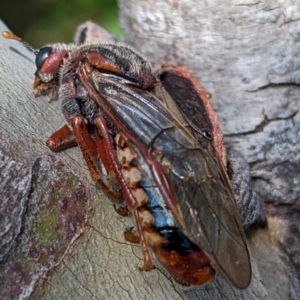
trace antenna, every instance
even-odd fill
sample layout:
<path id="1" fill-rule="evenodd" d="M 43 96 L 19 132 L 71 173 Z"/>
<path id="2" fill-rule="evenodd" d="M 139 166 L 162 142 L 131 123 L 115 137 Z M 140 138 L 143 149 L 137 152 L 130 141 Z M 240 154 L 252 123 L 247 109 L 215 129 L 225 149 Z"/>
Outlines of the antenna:
<path id="1" fill-rule="evenodd" d="M 5 39 L 9 39 L 16 40 L 22 43 L 25 47 L 36 55 L 37 55 L 38 51 L 39 50 L 34 49 L 29 43 L 23 40 L 19 37 L 11 32 L 7 31 L 3 31 L 2 34 L 2 35 Z"/>

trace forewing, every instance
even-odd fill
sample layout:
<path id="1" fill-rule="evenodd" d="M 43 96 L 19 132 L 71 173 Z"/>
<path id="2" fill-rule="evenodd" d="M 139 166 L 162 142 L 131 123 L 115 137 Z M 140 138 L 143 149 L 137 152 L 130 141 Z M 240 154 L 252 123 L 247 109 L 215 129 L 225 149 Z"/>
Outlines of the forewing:
<path id="1" fill-rule="evenodd" d="M 227 180 L 220 169 L 221 162 L 215 157 L 208 141 L 203 138 L 203 149 L 187 149 L 178 145 L 187 145 L 185 138 L 180 138 L 180 144 L 178 138 L 174 138 L 171 152 L 164 150 L 162 155 L 166 161 L 171 163 L 163 163 L 164 173 L 168 179 L 170 185 L 170 189 L 176 197 L 177 202 L 185 225 L 184 231 L 187 236 L 209 255 L 215 265 L 220 273 L 237 287 L 242 288 L 247 287 L 250 281 L 251 273 L 250 262 L 243 229 L 239 214 L 237 210 L 231 190 L 226 185 Z M 165 143 L 166 137 L 158 137 L 153 147 L 157 147 L 161 143 Z"/>
<path id="2" fill-rule="evenodd" d="M 237 209 L 230 182 L 221 158 L 225 152 L 220 144 L 222 143 L 222 138 L 219 127 L 219 123 L 208 99 L 209 96 L 190 73 L 186 69 L 174 66 L 165 66 L 160 72 L 160 78 L 164 87 L 171 97 L 177 107 L 183 115 L 187 123 L 191 125 L 190 130 L 203 148 L 209 149 L 210 155 L 206 156 L 206 161 L 213 179 L 213 181 L 207 180 L 207 188 L 210 187 L 211 193 L 205 198 L 211 200 L 209 204 L 212 207 L 217 207 L 221 204 L 217 216 L 225 226 L 223 229 L 227 227 L 229 236 L 233 234 L 238 238 L 234 238 L 239 245 L 236 249 L 230 244 L 232 240 L 225 235 L 220 236 L 216 240 L 221 247 L 220 251 L 216 243 L 213 249 L 217 249 L 221 252 L 219 256 L 215 250 L 216 259 L 215 264 L 219 264 L 219 270 L 225 275 L 238 287 L 242 288 L 248 286 L 251 278 L 251 268 L 249 255 L 247 250 L 246 239 L 242 225 L 240 215 Z M 205 138 L 200 134 L 206 131 L 210 132 L 215 142 L 216 148 L 212 147 L 212 144 L 205 146 Z M 206 234 L 213 234 L 215 231 L 211 231 Z M 222 228 L 216 228 L 212 230 L 221 230 Z M 172 178 L 173 182 L 176 182 L 176 178 Z M 220 153 L 215 153 L 217 149 Z M 231 224 L 231 229 L 227 226 Z M 220 262 L 223 256 L 223 260 L 220 264 Z M 210 229 L 207 225 L 205 228 Z M 243 262 L 242 264 L 237 262 Z"/>
<path id="3" fill-rule="evenodd" d="M 160 164 L 162 172 L 168 183 L 170 191 L 173 197 L 170 208 L 174 213 L 178 208 L 182 219 L 178 224 L 189 238 L 208 254 L 218 271 L 234 285 L 239 288 L 246 288 L 250 282 L 251 272 L 250 261 L 240 217 L 228 181 L 224 168 L 209 139 L 203 137 L 196 140 L 180 121 L 181 117 L 170 114 L 162 102 L 149 92 L 128 86 L 114 78 L 104 78 L 94 75 L 94 82 L 98 91 L 114 113 L 115 117 L 121 120 L 128 131 L 139 139 Z"/>

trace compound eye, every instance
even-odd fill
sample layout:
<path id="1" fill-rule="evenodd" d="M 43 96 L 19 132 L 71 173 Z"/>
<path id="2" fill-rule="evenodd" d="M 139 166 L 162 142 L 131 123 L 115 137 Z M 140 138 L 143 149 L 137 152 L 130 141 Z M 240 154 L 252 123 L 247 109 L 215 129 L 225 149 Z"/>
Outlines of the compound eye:
<path id="1" fill-rule="evenodd" d="M 40 70 L 44 62 L 52 51 L 52 49 L 53 48 L 45 46 L 47 47 L 45 47 L 41 48 L 36 56 L 35 63 L 38 71 L 39 70 Z"/>

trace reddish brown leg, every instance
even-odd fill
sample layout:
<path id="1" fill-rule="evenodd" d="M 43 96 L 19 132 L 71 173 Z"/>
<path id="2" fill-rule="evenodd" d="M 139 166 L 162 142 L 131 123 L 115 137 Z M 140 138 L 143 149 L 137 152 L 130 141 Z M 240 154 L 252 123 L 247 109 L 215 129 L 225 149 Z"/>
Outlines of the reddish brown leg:
<path id="1" fill-rule="evenodd" d="M 113 169 L 109 158 L 106 153 L 104 145 L 104 143 L 98 132 L 99 131 L 95 131 L 95 140 L 97 148 L 98 156 L 100 159 L 109 175 L 110 180 L 114 183 L 118 183 L 115 173 Z"/>
<path id="2" fill-rule="evenodd" d="M 139 269 L 142 271 L 148 271 L 155 268 L 153 264 L 152 263 L 151 257 L 147 246 L 145 238 L 143 233 L 141 224 L 137 209 L 136 208 L 133 212 L 134 217 L 136 221 L 137 228 L 139 237 L 140 239 L 140 243 L 142 250 L 142 251 L 144 258 L 144 264 L 142 268 Z"/>
<path id="3" fill-rule="evenodd" d="M 61 151 L 72 147 L 77 146 L 77 142 L 73 133 L 67 125 L 64 125 L 50 136 L 48 140 L 46 142 L 47 147 L 52 151 L 55 152 Z"/>
<path id="4" fill-rule="evenodd" d="M 83 116 L 76 116 L 70 120 L 77 143 L 81 150 L 83 156 L 86 162 L 92 178 L 95 181 L 99 182 L 103 190 L 111 197 L 117 200 L 121 198 L 122 194 L 117 192 L 103 182 L 101 178 L 100 174 L 93 161 L 99 160 L 98 153 L 95 141 L 93 140 L 88 131 Z"/>
<path id="5" fill-rule="evenodd" d="M 75 136 L 79 147 L 80 147 L 81 151 L 86 162 L 92 178 L 95 181 L 101 180 L 100 175 L 98 171 L 93 162 L 93 159 L 97 159 L 97 151 L 95 143 L 91 137 L 86 127 L 86 125 L 84 121 L 84 118 L 80 116 L 75 116 L 77 117 L 74 117 L 70 120 L 73 130 Z"/>
<path id="6" fill-rule="evenodd" d="M 122 170 L 117 157 L 116 152 L 113 146 L 113 142 L 108 130 L 105 119 L 101 116 L 95 117 L 95 123 L 98 130 L 99 134 L 102 138 L 105 151 L 113 169 L 116 175 L 118 181 L 124 194 L 128 207 L 132 212 L 136 221 L 139 238 L 144 258 L 144 264 L 141 270 L 147 271 L 153 269 L 154 267 L 152 263 L 150 255 L 143 232 L 140 219 L 137 211 L 138 203 L 131 191 L 123 175 Z"/>
<path id="7" fill-rule="evenodd" d="M 127 184 L 122 172 L 116 153 L 116 152 L 113 146 L 113 142 L 107 127 L 106 122 L 104 118 L 100 116 L 99 116 L 95 118 L 95 124 L 99 134 L 101 137 L 103 141 L 103 146 L 105 150 L 106 155 L 108 158 L 111 166 L 115 173 L 117 179 L 120 185 L 126 199 L 128 207 L 131 211 L 137 208 L 138 207 L 138 203 L 135 198 L 132 194 L 130 189 Z"/>

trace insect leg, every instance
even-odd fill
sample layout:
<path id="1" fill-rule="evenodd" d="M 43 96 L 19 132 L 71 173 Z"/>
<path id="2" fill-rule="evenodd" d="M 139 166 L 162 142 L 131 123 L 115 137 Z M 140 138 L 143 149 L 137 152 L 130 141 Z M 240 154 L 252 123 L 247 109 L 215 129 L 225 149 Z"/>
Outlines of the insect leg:
<path id="1" fill-rule="evenodd" d="M 46 144 L 51 151 L 56 152 L 61 151 L 67 149 L 71 147 L 78 146 L 78 143 L 74 134 L 67 125 L 65 125 L 51 135 L 47 141 Z M 99 182 L 103 188 L 103 185 L 106 192 L 109 188 L 97 177 L 100 177 L 98 170 L 95 167 L 92 161 L 98 160 L 96 146 L 92 139 L 90 138 L 89 133 L 83 132 L 88 135 L 85 139 L 86 142 L 88 137 L 89 153 L 88 155 L 83 155 L 86 161 L 93 179 L 99 181 Z M 123 195 L 116 195 L 115 191 L 107 192 L 108 193 L 113 193 L 113 198 L 118 199 Z M 107 169 L 107 164 L 104 163 L 105 168 Z M 110 173 L 110 178 L 114 174 Z M 84 152 L 81 153 L 86 153 L 86 151 Z M 101 160 L 102 162 L 102 156 Z M 81 149 L 82 151 L 82 146 Z"/>
<path id="2" fill-rule="evenodd" d="M 92 138 L 89 133 L 83 117 L 79 115 L 72 118 L 70 120 L 78 145 L 80 148 L 84 158 L 86 162 L 91 175 L 92 179 L 100 184 L 106 194 L 115 199 L 119 199 L 122 197 L 121 193 L 117 192 L 110 187 L 102 181 L 100 174 L 94 162 L 99 160 L 98 153 L 95 141 Z"/>
<path id="3" fill-rule="evenodd" d="M 102 116 L 97 116 L 95 119 L 96 128 L 97 128 L 99 134 L 103 140 L 103 145 L 106 153 L 109 159 L 118 181 L 121 187 L 125 197 L 127 201 L 128 206 L 130 210 L 134 210 L 138 207 L 138 203 L 134 196 L 133 196 L 129 187 L 128 186 L 124 177 L 117 157 L 116 152 L 113 146 L 113 142 L 106 124 L 106 122 Z"/>
<path id="4" fill-rule="evenodd" d="M 50 136 L 48 140 L 46 142 L 47 147 L 52 151 L 55 152 L 61 151 L 78 145 L 75 137 L 73 133 L 67 125 L 64 125 Z"/>
<path id="5" fill-rule="evenodd" d="M 100 179 L 100 175 L 96 167 L 93 162 L 92 158 L 97 158 L 97 152 L 95 144 L 88 131 L 85 124 L 84 119 L 82 116 L 74 116 L 70 121 L 79 147 L 80 147 L 81 151 L 90 171 L 92 179 L 96 181 Z"/>
<path id="6" fill-rule="evenodd" d="M 106 153 L 103 140 L 100 136 L 97 130 L 96 129 L 94 133 L 95 137 L 95 141 L 97 149 L 98 157 L 100 159 L 104 166 L 106 170 L 109 175 L 110 181 L 114 183 L 118 183 L 115 172 L 114 171 L 112 167 L 112 165 L 108 155 Z"/>
<path id="7" fill-rule="evenodd" d="M 141 223 L 137 208 L 139 207 L 139 203 L 133 195 L 123 175 L 121 167 L 117 157 L 116 152 L 113 146 L 113 142 L 108 129 L 105 119 L 101 116 L 97 116 L 95 119 L 95 123 L 100 136 L 102 137 L 103 141 L 104 148 L 111 162 L 111 164 L 114 170 L 119 183 L 124 194 L 124 196 L 127 202 L 128 207 L 132 212 L 134 216 L 136 222 L 140 244 L 141 245 L 144 258 L 144 264 L 141 270 L 146 271 L 153 269 L 154 267 L 152 263 L 151 258 L 146 242 L 143 232 Z"/>

